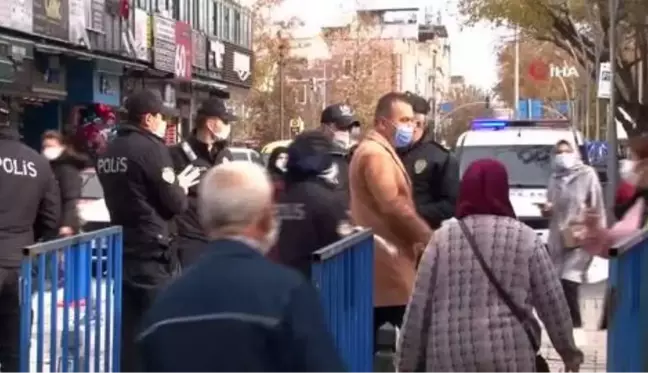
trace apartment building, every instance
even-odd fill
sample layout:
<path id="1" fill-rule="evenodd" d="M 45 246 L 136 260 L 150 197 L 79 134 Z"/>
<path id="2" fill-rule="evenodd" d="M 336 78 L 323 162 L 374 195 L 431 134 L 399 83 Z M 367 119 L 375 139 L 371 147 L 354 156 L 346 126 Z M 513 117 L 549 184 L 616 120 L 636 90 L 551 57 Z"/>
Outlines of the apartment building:
<path id="1" fill-rule="evenodd" d="M 354 19 L 347 25 L 323 28 L 320 34 L 294 39 L 291 44 L 291 57 L 302 62 L 285 76 L 294 85 L 296 102 L 301 105 L 304 119 L 317 121 L 318 111 L 327 104 L 347 100 L 358 103 L 368 111 L 378 97 L 388 91 L 410 91 L 421 95 L 438 104 L 450 86 L 450 49 L 446 27 L 440 24 L 440 18 L 431 16 L 429 11 L 422 11 L 417 8 L 372 7 L 358 8 Z"/>

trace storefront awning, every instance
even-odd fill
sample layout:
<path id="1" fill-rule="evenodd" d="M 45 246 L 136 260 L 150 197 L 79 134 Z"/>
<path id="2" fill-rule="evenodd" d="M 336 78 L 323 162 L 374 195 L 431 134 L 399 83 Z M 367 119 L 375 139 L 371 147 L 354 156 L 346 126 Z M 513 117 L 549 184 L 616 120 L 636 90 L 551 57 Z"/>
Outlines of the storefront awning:
<path id="1" fill-rule="evenodd" d="M 63 54 L 91 60 L 99 59 L 117 63 L 129 68 L 146 69 L 150 67 L 146 64 L 107 56 L 94 53 L 91 51 L 84 51 L 45 44 L 37 43 L 35 45 L 36 50 L 44 53 L 53 54 Z"/>

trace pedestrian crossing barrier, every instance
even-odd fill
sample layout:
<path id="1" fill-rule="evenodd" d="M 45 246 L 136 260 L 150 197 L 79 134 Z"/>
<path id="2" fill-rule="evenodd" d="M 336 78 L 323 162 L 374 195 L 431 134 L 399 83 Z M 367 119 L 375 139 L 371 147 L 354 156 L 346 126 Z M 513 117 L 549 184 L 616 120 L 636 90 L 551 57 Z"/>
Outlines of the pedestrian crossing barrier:
<path id="1" fill-rule="evenodd" d="M 610 289 L 608 302 L 609 306 L 608 312 L 607 371 L 612 372 L 637 372 L 648 371 L 648 359 L 645 352 L 648 346 L 648 282 L 648 231 L 643 230 L 618 247 L 610 250 L 610 264 L 609 283 Z"/>
<path id="2" fill-rule="evenodd" d="M 348 236 L 343 239 L 315 252 L 312 258 L 312 281 L 318 289 L 321 297 L 327 322 L 335 343 L 349 371 L 373 371 L 373 274 L 374 264 L 373 260 L 374 240 L 371 230 L 364 230 Z"/>
<path id="3" fill-rule="evenodd" d="M 122 227 L 115 226 L 69 237 L 35 244 L 23 249 L 20 284 L 20 336 L 19 340 L 20 356 L 20 372 L 110 372 L 119 371 L 122 298 Z"/>

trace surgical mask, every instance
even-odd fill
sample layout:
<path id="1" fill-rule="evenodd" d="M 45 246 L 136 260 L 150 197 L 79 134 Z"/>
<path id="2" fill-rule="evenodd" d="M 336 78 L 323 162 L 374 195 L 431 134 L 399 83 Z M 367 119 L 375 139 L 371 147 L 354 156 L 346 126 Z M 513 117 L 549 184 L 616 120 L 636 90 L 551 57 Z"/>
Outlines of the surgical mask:
<path id="1" fill-rule="evenodd" d="M 287 168 L 287 162 L 288 160 L 286 156 L 282 156 L 278 157 L 275 163 L 275 167 L 283 172 L 286 172 Z"/>
<path id="2" fill-rule="evenodd" d="M 42 153 L 45 158 L 51 161 L 56 159 L 60 157 L 63 152 L 64 149 L 61 147 L 48 147 L 44 149 L 43 149 Z"/>
<path id="3" fill-rule="evenodd" d="M 412 143 L 413 137 L 414 129 L 411 125 L 405 124 L 400 124 L 395 126 L 396 130 L 394 134 L 394 146 L 397 148 L 402 148 L 408 146 Z"/>
<path id="4" fill-rule="evenodd" d="M 166 136 L 166 132 L 167 126 L 166 122 L 161 122 L 163 123 L 159 124 L 154 132 L 155 135 L 162 139 L 164 139 Z"/>
<path id="5" fill-rule="evenodd" d="M 636 181 L 635 164 L 635 162 L 631 160 L 623 160 L 621 161 L 620 162 L 620 175 L 623 180 L 630 182 L 634 184 L 634 181 Z"/>
<path id="6" fill-rule="evenodd" d="M 214 139 L 214 141 L 221 141 L 226 140 L 229 138 L 231 131 L 231 125 L 227 124 L 223 124 L 220 131 L 218 132 L 214 131 L 211 129 L 209 129 Z"/>
<path id="7" fill-rule="evenodd" d="M 556 167 L 563 169 L 570 169 L 576 165 L 577 159 L 574 153 L 562 153 L 556 155 L 554 161 Z"/>
<path id="8" fill-rule="evenodd" d="M 333 134 L 333 141 L 337 143 L 346 149 L 350 148 L 351 140 L 351 133 L 348 131 L 335 131 Z"/>

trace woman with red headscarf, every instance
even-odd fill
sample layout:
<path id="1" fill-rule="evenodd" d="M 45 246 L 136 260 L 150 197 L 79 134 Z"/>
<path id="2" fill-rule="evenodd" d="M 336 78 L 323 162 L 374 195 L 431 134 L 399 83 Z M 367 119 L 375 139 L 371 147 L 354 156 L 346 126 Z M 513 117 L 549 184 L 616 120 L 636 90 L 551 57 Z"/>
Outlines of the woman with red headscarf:
<path id="1" fill-rule="evenodd" d="M 435 233 L 420 261 L 414 292 L 408 304 L 397 352 L 397 371 L 495 371 L 499 372 L 548 371 L 547 363 L 537 355 L 540 338 L 540 327 L 533 314 L 534 307 L 545 325 L 552 342 L 564 362 L 567 371 L 577 371 L 584 357 L 574 344 L 571 319 L 560 281 L 547 251 L 533 230 L 517 220 L 509 198 L 508 176 L 505 167 L 496 160 L 483 159 L 473 162 L 465 172 L 461 182 L 457 207 L 457 219 L 446 222 Z"/>

